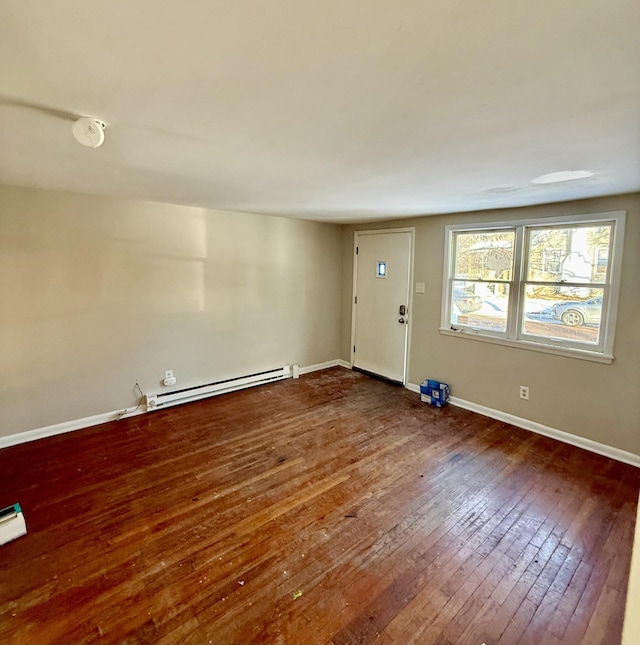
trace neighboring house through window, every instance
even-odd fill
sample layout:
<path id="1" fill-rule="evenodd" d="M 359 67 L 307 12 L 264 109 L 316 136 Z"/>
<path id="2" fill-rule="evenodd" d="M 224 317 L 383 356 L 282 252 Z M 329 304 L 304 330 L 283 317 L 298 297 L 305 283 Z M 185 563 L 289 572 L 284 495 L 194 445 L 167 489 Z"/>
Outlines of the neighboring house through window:
<path id="1" fill-rule="evenodd" d="M 441 331 L 532 349 L 610 362 L 613 358 L 613 346 L 625 218 L 624 212 L 531 220 L 515 222 L 447 227 Z"/>

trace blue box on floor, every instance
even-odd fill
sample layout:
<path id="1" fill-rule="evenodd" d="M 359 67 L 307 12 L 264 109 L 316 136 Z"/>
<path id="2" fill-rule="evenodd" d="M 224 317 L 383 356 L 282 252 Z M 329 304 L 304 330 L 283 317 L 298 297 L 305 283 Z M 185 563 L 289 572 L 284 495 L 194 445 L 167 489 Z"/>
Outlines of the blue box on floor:
<path id="1" fill-rule="evenodd" d="M 433 407 L 442 407 L 447 404 L 450 393 L 450 389 L 448 384 L 436 380 L 426 379 L 420 386 L 421 400 L 429 404 Z"/>

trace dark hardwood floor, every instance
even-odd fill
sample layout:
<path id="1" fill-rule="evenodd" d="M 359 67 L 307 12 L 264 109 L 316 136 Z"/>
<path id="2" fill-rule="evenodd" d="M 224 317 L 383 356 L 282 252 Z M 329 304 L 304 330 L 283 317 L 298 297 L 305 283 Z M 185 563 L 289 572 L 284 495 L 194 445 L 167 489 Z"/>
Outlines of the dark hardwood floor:
<path id="1" fill-rule="evenodd" d="M 21 502 L 30 533 L 0 548 L 0 643 L 261 643 L 408 644 L 616 643 L 620 641 L 640 476 L 637 469 L 454 407 L 431 409 L 408 391 L 338 367 L 310 375 L 0 450 L 0 506 Z"/>

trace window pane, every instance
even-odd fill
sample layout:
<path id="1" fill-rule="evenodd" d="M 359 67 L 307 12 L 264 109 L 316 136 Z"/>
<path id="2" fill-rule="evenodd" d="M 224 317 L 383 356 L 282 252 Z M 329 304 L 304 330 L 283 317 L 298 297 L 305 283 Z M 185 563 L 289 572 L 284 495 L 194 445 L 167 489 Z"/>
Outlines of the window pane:
<path id="1" fill-rule="evenodd" d="M 612 229 L 610 224 L 594 226 L 534 228 L 530 230 L 530 238 L 527 279 L 531 281 L 550 282 L 563 282 L 602 283 L 606 281 L 608 262 L 608 253 Z"/>
<path id="2" fill-rule="evenodd" d="M 451 310 L 451 322 L 453 326 L 462 325 L 493 332 L 505 332 L 507 327 L 508 297 L 509 285 L 504 283 L 469 283 L 462 281 L 453 282 Z"/>
<path id="3" fill-rule="evenodd" d="M 462 233 L 455 236 L 455 278 L 462 278 L 488 280 L 504 280 L 508 281 L 512 279 L 513 255 L 515 232 L 511 231 L 497 231 Z"/>
<path id="4" fill-rule="evenodd" d="M 535 336 L 567 340 L 590 344 L 598 344 L 602 312 L 603 289 L 551 286 L 545 287 L 527 285 L 525 292 L 523 332 Z"/>

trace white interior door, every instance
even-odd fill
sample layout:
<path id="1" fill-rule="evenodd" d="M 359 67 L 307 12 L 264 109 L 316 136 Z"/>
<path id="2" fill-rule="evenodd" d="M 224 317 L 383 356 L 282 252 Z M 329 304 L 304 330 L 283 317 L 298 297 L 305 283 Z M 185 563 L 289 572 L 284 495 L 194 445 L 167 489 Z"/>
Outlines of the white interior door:
<path id="1" fill-rule="evenodd" d="M 356 232 L 356 248 L 354 288 L 353 363 L 355 367 L 405 384 L 409 318 L 410 276 L 412 250 L 412 233 L 408 231 L 386 232 Z"/>

